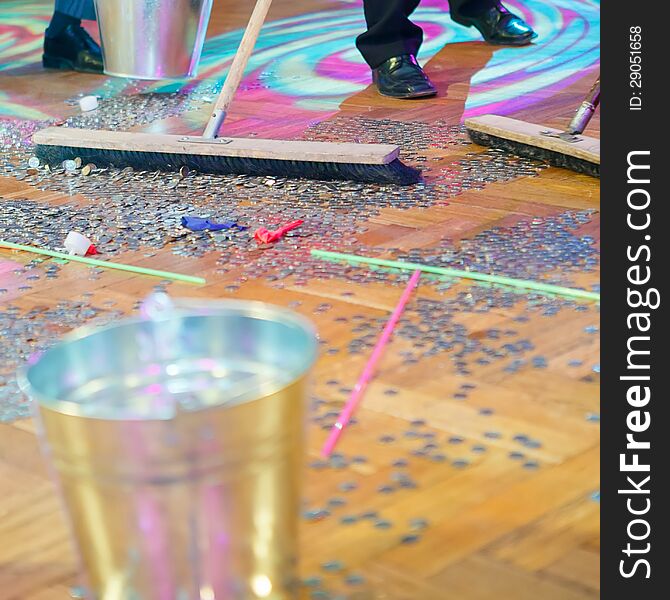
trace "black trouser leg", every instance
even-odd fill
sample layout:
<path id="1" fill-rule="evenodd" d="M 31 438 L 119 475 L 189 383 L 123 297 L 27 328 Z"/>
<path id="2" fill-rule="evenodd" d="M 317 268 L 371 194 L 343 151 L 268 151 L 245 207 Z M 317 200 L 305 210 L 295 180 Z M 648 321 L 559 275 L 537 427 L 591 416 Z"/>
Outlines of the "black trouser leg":
<path id="1" fill-rule="evenodd" d="M 392 57 L 404 54 L 417 54 L 423 40 L 423 33 L 420 27 L 411 22 L 409 17 L 419 4 L 420 0 L 364 0 L 364 11 L 368 29 L 356 39 L 356 45 L 370 67 L 375 68 Z M 500 0 L 448 0 L 451 14 L 457 17 L 462 14 L 475 14 L 495 4 Z"/>
<path id="2" fill-rule="evenodd" d="M 55 11 L 56 11 L 74 18 L 87 20 L 95 20 L 96 16 L 93 0 L 55 0 Z"/>
<path id="3" fill-rule="evenodd" d="M 481 13 L 487 10 L 493 6 L 499 3 L 499 0 L 449 0 L 450 15 L 457 18 L 460 16 L 473 16 Z"/>
<path id="4" fill-rule="evenodd" d="M 94 19 L 96 18 L 93 0 L 55 0 L 55 11 L 45 33 L 46 37 L 51 38 L 58 37 L 70 24 L 77 25 L 81 24 L 81 19 Z"/>
<path id="5" fill-rule="evenodd" d="M 364 11 L 368 29 L 356 39 L 356 45 L 370 67 L 375 68 L 393 56 L 408 54 L 416 55 L 423 40 L 423 33 L 420 27 L 411 22 L 409 17 L 418 5 L 420 0 L 364 0 Z"/>

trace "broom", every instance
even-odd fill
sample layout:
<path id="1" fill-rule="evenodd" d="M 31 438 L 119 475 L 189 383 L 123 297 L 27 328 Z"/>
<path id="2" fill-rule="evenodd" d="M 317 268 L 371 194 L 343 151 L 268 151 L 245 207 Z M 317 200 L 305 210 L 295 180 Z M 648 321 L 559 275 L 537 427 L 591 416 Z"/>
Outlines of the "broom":
<path id="1" fill-rule="evenodd" d="M 241 42 L 202 136 L 191 136 L 49 127 L 34 134 L 35 155 L 44 162 L 54 165 L 69 159 L 80 158 L 83 163 L 92 163 L 97 166 L 130 167 L 142 170 L 176 171 L 184 166 L 202 173 L 268 175 L 330 180 L 334 179 L 353 180 L 371 183 L 392 183 L 404 185 L 415 183 L 420 180 L 420 171 L 404 164 L 398 159 L 399 148 L 395 145 L 273 140 L 217 137 L 242 78 L 249 59 L 271 4 L 271 0 L 257 0 Z"/>
<path id="2" fill-rule="evenodd" d="M 466 119 L 465 126 L 472 141 L 478 144 L 502 149 L 517 155 L 543 160 L 555 166 L 562 167 L 597 177 L 600 175 L 600 140 L 581 135 L 590 121 L 599 103 L 600 95 L 600 79 L 599 76 L 565 130 L 552 129 L 526 122 L 496 115 L 487 115 Z"/>

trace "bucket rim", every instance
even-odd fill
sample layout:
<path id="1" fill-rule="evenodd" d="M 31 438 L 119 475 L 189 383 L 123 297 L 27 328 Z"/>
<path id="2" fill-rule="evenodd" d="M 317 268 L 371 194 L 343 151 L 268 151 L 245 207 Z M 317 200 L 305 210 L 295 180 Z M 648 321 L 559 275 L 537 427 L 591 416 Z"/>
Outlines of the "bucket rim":
<path id="1" fill-rule="evenodd" d="M 61 413 L 88 419 L 101 419 L 83 414 L 77 402 L 55 398 L 36 389 L 30 381 L 30 373 L 45 355 L 55 352 L 68 344 L 81 340 L 87 337 L 124 326 L 147 322 L 195 316 L 219 316 L 226 313 L 278 322 L 289 321 L 304 332 L 309 343 L 309 353 L 302 367 L 294 377 L 278 386 L 266 395 L 274 394 L 281 389 L 290 387 L 303 378 L 314 364 L 318 356 L 319 338 L 317 329 L 309 319 L 288 308 L 261 301 L 251 300 L 238 300 L 180 299 L 180 304 L 162 314 L 152 318 L 137 316 L 126 317 L 102 326 L 97 326 L 92 324 L 80 326 L 63 335 L 57 342 L 46 349 L 30 356 L 24 364 L 17 368 L 16 379 L 20 390 L 29 400 L 34 414 L 38 415 L 38 408 L 43 407 Z M 201 413 L 209 410 L 220 409 L 223 405 L 215 405 L 191 411 L 195 413 Z M 165 419 L 138 419 L 146 421 Z M 108 417 L 101 420 L 113 420 Z M 131 420 L 125 417 L 120 420 Z M 246 401 L 254 402 L 259 399 Z"/>
<path id="2" fill-rule="evenodd" d="M 140 74 L 123 73 L 119 71 L 115 71 L 104 69 L 104 75 L 125 79 L 145 81 L 183 82 L 182 83 L 198 78 L 198 71 L 194 70 L 187 73 L 176 75 L 172 74 L 159 76 Z"/>

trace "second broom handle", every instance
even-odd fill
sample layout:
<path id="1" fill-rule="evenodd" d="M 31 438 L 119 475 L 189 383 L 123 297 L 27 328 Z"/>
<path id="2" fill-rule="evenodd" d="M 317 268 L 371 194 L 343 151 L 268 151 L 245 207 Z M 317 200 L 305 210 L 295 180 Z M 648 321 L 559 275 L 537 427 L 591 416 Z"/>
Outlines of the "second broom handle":
<path id="1" fill-rule="evenodd" d="M 576 112 L 567 128 L 566 132 L 575 135 L 582 134 L 589 123 L 600 101 L 600 76 L 599 76 Z"/>
<path id="2" fill-rule="evenodd" d="M 220 93 L 215 103 L 212 113 L 203 133 L 202 138 L 215 139 L 226 116 L 227 111 L 235 95 L 243 77 L 249 59 L 253 50 L 270 7 L 272 0 L 257 0 L 253 11 L 239 46 L 231 65 Z"/>

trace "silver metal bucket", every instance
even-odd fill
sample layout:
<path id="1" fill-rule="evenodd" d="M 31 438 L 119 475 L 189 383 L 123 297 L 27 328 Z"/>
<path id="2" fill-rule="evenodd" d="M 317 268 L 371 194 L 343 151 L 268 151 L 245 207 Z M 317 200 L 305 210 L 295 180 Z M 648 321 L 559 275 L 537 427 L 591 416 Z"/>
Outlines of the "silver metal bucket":
<path id="1" fill-rule="evenodd" d="M 37 404 L 41 444 L 54 468 L 81 560 L 86 598 L 101 600 L 285 600 L 296 597 L 297 527 L 299 514 L 307 374 L 316 356 L 316 336 L 308 323 L 290 311 L 254 302 L 218 302 L 212 307 L 180 309 L 149 320 L 126 320 L 105 329 L 85 329 L 75 332 L 37 358 L 20 375 L 22 386 Z"/>
<path id="2" fill-rule="evenodd" d="M 195 76 L 204 42 L 212 4 L 212 0 L 94 0 L 102 46 L 105 73 L 114 76 L 153 80 L 186 78 Z"/>

